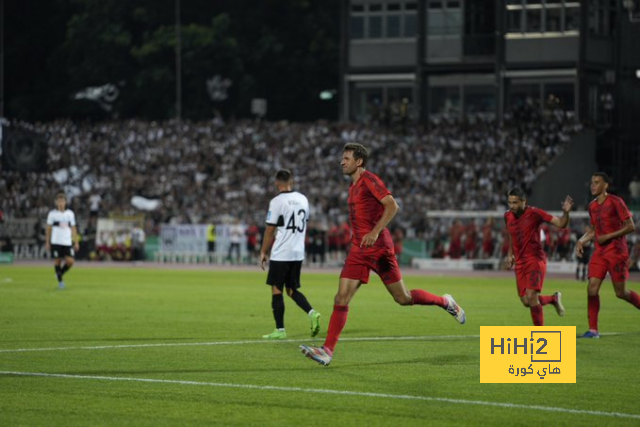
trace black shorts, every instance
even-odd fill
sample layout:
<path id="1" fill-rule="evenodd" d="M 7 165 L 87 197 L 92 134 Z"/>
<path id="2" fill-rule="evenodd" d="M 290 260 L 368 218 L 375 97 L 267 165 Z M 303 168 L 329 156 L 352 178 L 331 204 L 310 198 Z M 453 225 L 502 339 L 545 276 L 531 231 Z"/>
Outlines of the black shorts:
<path id="1" fill-rule="evenodd" d="M 270 261 L 269 266 L 269 270 L 266 285 L 275 286 L 281 291 L 284 287 L 291 289 L 298 289 L 300 286 L 300 280 L 302 261 Z"/>
<path id="2" fill-rule="evenodd" d="M 75 253 L 73 248 L 74 247 L 70 246 L 51 244 L 51 252 L 52 258 L 57 259 L 68 257 L 75 258 Z"/>

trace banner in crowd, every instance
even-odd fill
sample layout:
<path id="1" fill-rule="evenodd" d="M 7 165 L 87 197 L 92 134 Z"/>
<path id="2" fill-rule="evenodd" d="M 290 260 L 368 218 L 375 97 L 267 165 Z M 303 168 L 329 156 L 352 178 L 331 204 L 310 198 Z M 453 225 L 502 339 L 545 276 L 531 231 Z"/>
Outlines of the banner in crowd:
<path id="1" fill-rule="evenodd" d="M 209 246 L 207 238 L 207 233 L 209 225 L 205 224 L 179 225 L 172 225 L 166 224 L 161 226 L 160 233 L 160 251 L 168 253 L 191 253 L 206 254 L 209 250 Z M 215 232 L 216 236 L 214 253 L 230 256 L 232 226 L 225 224 L 215 225 Z M 247 254 L 247 249 L 245 231 L 246 227 L 243 225 L 239 225 L 241 228 L 242 242 L 237 249 L 239 250 L 239 257 L 245 257 Z"/>
<path id="2" fill-rule="evenodd" d="M 207 253 L 207 225 L 162 225 L 160 233 L 160 249 L 163 252 L 178 253 Z"/>

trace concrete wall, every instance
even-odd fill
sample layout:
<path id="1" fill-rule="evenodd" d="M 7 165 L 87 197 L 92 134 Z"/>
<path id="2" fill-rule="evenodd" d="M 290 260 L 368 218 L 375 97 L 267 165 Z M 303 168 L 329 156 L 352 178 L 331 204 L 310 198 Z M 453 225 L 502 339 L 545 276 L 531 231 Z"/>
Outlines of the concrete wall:
<path id="1" fill-rule="evenodd" d="M 523 62 L 528 63 L 569 62 L 577 62 L 579 54 L 579 37 L 575 37 L 539 38 L 506 39 L 506 62 L 510 64 Z"/>
<path id="2" fill-rule="evenodd" d="M 381 42 L 351 42 L 349 48 L 349 67 L 386 67 L 415 66 L 417 61 L 415 40 L 405 41 L 390 41 L 386 40 Z"/>
<path id="3" fill-rule="evenodd" d="M 528 203 L 532 205 L 546 210 L 559 211 L 561 207 L 561 203 L 567 195 L 571 195 L 574 200 L 574 210 L 584 210 L 591 199 L 588 185 L 592 173 L 597 171 L 596 154 L 596 136 L 594 130 L 587 130 L 575 136 L 560 156 L 535 182 Z"/>

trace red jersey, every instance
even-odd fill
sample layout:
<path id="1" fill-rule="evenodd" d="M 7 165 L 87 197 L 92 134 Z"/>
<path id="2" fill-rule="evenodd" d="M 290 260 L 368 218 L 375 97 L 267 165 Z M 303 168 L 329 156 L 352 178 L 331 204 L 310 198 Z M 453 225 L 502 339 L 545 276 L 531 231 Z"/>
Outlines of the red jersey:
<path id="1" fill-rule="evenodd" d="M 384 211 L 384 207 L 380 201 L 385 197 L 391 194 L 382 181 L 378 176 L 368 171 L 364 171 L 356 183 L 352 183 L 350 187 L 348 200 L 349 212 L 349 220 L 352 232 L 351 244 L 359 246 L 364 236 L 371 231 L 382 216 Z M 388 229 L 384 228 L 374 246 L 375 247 L 393 247 L 391 236 Z"/>
<path id="2" fill-rule="evenodd" d="M 589 205 L 588 209 L 591 220 L 591 223 L 595 230 L 595 237 L 614 232 L 622 228 L 623 223 L 632 216 L 628 208 L 623 199 L 615 195 L 609 194 L 601 205 L 595 198 Z M 615 239 L 610 240 L 602 245 L 595 243 L 596 252 L 605 253 L 613 252 L 623 255 L 628 255 L 628 250 L 626 236 L 622 236 Z"/>
<path id="3" fill-rule="evenodd" d="M 535 260 L 542 261 L 546 261 L 546 256 L 541 243 L 540 236 L 540 225 L 546 222 L 550 222 L 553 217 L 548 213 L 535 207 L 527 206 L 522 215 L 518 218 L 513 212 L 509 211 L 504 214 L 507 229 L 511 237 L 516 263 Z"/>

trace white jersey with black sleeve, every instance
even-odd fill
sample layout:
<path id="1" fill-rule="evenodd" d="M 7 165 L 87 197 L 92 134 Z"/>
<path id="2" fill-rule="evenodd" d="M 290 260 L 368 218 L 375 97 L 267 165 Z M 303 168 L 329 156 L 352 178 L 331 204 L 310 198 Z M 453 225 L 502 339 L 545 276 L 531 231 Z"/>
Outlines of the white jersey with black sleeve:
<path id="1" fill-rule="evenodd" d="M 52 227 L 51 240 L 51 244 L 55 245 L 72 246 L 72 232 L 71 228 L 76 226 L 76 222 L 74 212 L 68 209 L 61 211 L 56 209 L 50 211 L 47 217 L 47 225 Z"/>
<path id="2" fill-rule="evenodd" d="M 266 220 L 267 225 L 277 226 L 277 230 L 271 253 L 270 259 L 276 261 L 300 261 L 304 260 L 305 252 L 305 241 L 306 227 L 309 217 L 309 204 L 307 199 L 303 194 L 293 191 L 284 191 L 270 201 L 268 214 Z"/>

